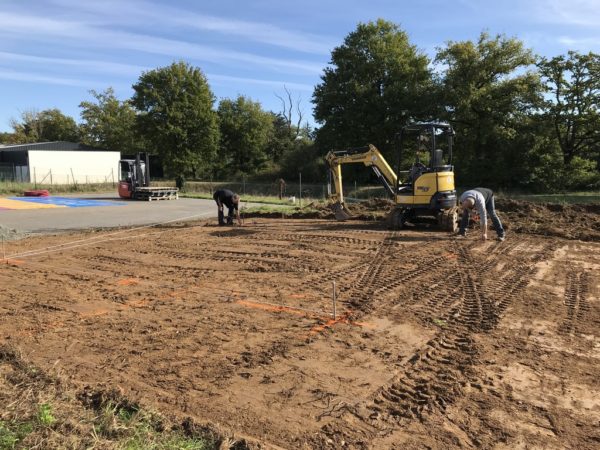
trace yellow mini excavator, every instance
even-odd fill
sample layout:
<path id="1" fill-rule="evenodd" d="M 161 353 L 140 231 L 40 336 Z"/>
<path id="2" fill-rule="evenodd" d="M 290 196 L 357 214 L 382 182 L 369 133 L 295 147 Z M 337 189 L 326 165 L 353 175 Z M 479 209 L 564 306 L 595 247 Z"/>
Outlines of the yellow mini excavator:
<path id="1" fill-rule="evenodd" d="M 342 186 L 342 176 L 341 165 L 351 163 L 360 163 L 372 168 L 396 205 L 388 218 L 393 229 L 402 229 L 406 221 L 413 221 L 422 217 L 435 217 L 440 229 L 456 232 L 458 220 L 457 198 L 454 182 L 454 169 L 452 163 L 452 151 L 454 131 L 449 124 L 434 122 L 410 124 L 403 128 L 398 135 L 398 171 L 394 171 L 376 147 L 372 145 L 338 151 L 332 151 L 327 154 L 326 158 L 330 171 L 332 189 L 329 195 L 336 219 L 345 220 L 351 217 L 351 213 L 345 205 Z M 399 170 L 409 164 L 408 170 Z"/>

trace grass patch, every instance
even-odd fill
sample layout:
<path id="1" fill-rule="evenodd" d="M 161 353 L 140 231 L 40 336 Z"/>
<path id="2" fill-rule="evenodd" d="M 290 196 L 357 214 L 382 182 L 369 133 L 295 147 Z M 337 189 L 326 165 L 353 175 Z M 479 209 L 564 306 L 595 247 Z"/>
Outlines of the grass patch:
<path id="1" fill-rule="evenodd" d="M 11 450 L 17 448 L 17 444 L 23 440 L 26 436 L 32 432 L 34 428 L 31 423 L 24 423 L 8 422 L 0 420 L 0 450 Z"/>
<path id="2" fill-rule="evenodd" d="M 286 199 L 280 199 L 276 196 L 247 195 L 241 195 L 241 201 L 245 203 L 258 203 L 278 205 L 286 205 L 290 207 L 299 206 L 299 200 L 296 196 L 296 203 L 293 203 Z M 180 197 L 204 199 L 213 199 L 213 195 L 209 193 L 185 192 L 180 193 Z M 302 198 L 302 204 L 308 204 L 317 200 L 313 198 Z"/>
<path id="3" fill-rule="evenodd" d="M 29 190 L 48 190 L 51 194 L 82 193 L 92 193 L 107 192 L 111 191 L 116 193 L 116 184 L 110 183 L 81 184 L 69 185 L 51 185 L 27 183 L 6 182 L 0 182 L 0 195 L 12 195 L 16 196 L 23 195 L 23 192 Z"/>
<path id="4" fill-rule="evenodd" d="M 434 318 L 433 320 L 432 318 L 432 322 L 438 326 L 442 328 L 446 327 L 447 326 L 447 322 L 441 319 Z"/>
<path id="5" fill-rule="evenodd" d="M 54 424 L 56 420 L 52 413 L 52 408 L 50 404 L 44 403 L 39 406 L 38 413 L 38 420 L 41 425 L 46 426 L 50 426 Z"/>
<path id="6" fill-rule="evenodd" d="M 255 206 L 248 208 L 243 209 L 242 214 L 251 214 L 272 213 L 280 213 L 284 214 L 292 212 L 298 209 L 298 208 L 291 206 L 277 205 L 269 206 L 266 205 L 262 206 Z"/>
<path id="7" fill-rule="evenodd" d="M 0 430 L 0 450 L 10 450 L 28 448 L 50 449 L 59 448 L 104 448 L 134 450 L 165 450 L 169 449 L 200 450 L 218 449 L 222 442 L 230 442 L 209 425 L 202 426 L 187 418 L 182 424 L 181 419 L 166 416 L 130 401 L 117 390 L 93 391 L 86 389 L 79 391 L 67 381 L 46 373 L 22 359 L 20 353 L 12 348 L 0 345 Z M 247 444 L 243 440 L 233 441 L 238 449 L 248 449 Z"/>
<path id="8" fill-rule="evenodd" d="M 116 443 L 117 448 L 125 450 L 166 450 L 170 449 L 193 450 L 206 450 L 218 448 L 218 442 L 210 436 L 190 436 L 180 429 L 173 429 L 167 430 L 164 419 L 158 415 L 141 409 L 135 405 L 114 403 L 110 402 L 103 406 L 94 426 L 94 433 L 100 438 L 109 439 Z"/>

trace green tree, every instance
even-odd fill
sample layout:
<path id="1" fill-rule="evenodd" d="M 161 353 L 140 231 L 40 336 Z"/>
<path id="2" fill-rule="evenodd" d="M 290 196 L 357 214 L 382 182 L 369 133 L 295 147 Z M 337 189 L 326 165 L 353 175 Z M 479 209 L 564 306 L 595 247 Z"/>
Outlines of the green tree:
<path id="1" fill-rule="evenodd" d="M 88 145 L 119 151 L 126 154 L 133 154 L 143 149 L 143 144 L 136 135 L 135 130 L 136 113 L 129 101 L 119 101 L 116 97 L 113 89 L 110 87 L 103 92 L 89 91 L 96 101 L 84 101 L 80 103 L 82 123 L 80 127 L 82 142 Z"/>
<path id="2" fill-rule="evenodd" d="M 14 131 L 15 141 L 17 143 L 48 142 L 55 141 L 68 141 L 79 142 L 79 132 L 77 124 L 73 118 L 65 115 L 58 109 L 54 108 L 39 112 L 36 110 L 27 110 L 22 113 L 20 121 L 16 119 L 11 119 L 11 125 Z"/>
<path id="3" fill-rule="evenodd" d="M 14 133 L 6 132 L 0 132 L 0 143 L 5 144 L 11 144 L 15 142 L 15 137 Z"/>
<path id="4" fill-rule="evenodd" d="M 281 114 L 271 113 L 272 117 L 273 131 L 267 147 L 267 155 L 275 162 L 279 162 L 282 156 L 292 148 L 294 141 L 293 135 L 290 131 L 289 123 L 285 117 Z"/>
<path id="5" fill-rule="evenodd" d="M 409 42 L 408 35 L 395 24 L 380 19 L 375 22 L 360 25 L 344 39 L 344 43 L 332 51 L 331 60 L 313 94 L 314 114 L 316 121 L 323 126 L 317 131 L 317 144 L 325 151 L 335 148 L 364 145 L 370 143 L 376 145 L 387 158 L 391 156 L 396 134 L 409 120 L 430 118 L 432 111 L 429 94 L 432 86 L 432 78 L 428 66 L 428 58 Z"/>
<path id="6" fill-rule="evenodd" d="M 445 119 L 449 120 L 455 127 L 457 134 L 455 153 L 458 179 L 458 184 L 510 185 L 523 177 L 522 148 L 519 144 L 526 136 L 529 116 L 541 102 L 541 86 L 538 74 L 526 69 L 535 62 L 534 55 L 517 39 L 498 35 L 492 38 L 486 33 L 482 33 L 477 41 L 450 42 L 437 53 L 436 62 L 444 68 L 439 91 Z"/>
<path id="7" fill-rule="evenodd" d="M 592 53 L 581 54 L 570 50 L 567 56 L 558 56 L 550 59 L 544 58 L 539 62 L 538 66 L 544 81 L 548 96 L 545 103 L 545 113 L 553 124 L 555 136 L 562 152 L 564 164 L 568 166 L 577 156 L 587 159 L 598 158 L 600 142 L 600 55 Z"/>
<path id="8" fill-rule="evenodd" d="M 270 140 L 273 134 L 273 119 L 272 114 L 263 110 L 260 104 L 242 96 L 238 96 L 236 100 L 224 99 L 220 102 L 218 110 L 221 140 L 220 159 L 226 173 L 233 174 L 255 174 L 263 167 L 268 158 L 267 151 Z"/>
<path id="9" fill-rule="evenodd" d="M 136 121 L 138 131 L 146 138 L 149 148 L 161 156 L 167 175 L 188 177 L 197 176 L 212 167 L 218 146 L 219 134 L 217 115 L 213 108 L 215 98 L 202 71 L 184 62 L 178 62 L 171 65 L 143 73 L 133 88 L 135 92 L 132 98 L 132 104 L 139 112 Z"/>

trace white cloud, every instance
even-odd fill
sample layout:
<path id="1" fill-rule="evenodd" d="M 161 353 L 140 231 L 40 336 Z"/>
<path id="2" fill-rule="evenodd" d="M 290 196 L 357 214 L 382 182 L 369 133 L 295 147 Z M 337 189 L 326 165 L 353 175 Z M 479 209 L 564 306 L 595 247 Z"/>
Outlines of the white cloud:
<path id="1" fill-rule="evenodd" d="M 127 25 L 142 25 L 157 24 L 162 28 L 175 28 L 185 27 L 189 29 L 214 32 L 229 36 L 236 36 L 247 40 L 302 52 L 327 55 L 334 46 L 334 40 L 322 36 L 285 29 L 275 25 L 263 22 L 232 19 L 197 13 L 184 9 L 161 5 L 144 1 L 95 1 L 53 0 L 54 4 L 76 11 L 94 13 L 94 20 L 107 20 L 112 24 L 120 22 Z"/>
<path id="2" fill-rule="evenodd" d="M 249 84 L 267 86 L 280 89 L 284 86 L 292 90 L 312 92 L 315 87 L 311 85 L 298 83 L 291 83 L 286 81 L 257 79 L 214 74 L 207 74 L 208 81 L 220 84 L 230 83 Z"/>
<path id="3" fill-rule="evenodd" d="M 582 38 L 577 38 L 566 36 L 562 36 L 558 38 L 558 42 L 562 44 L 571 48 L 581 48 L 585 51 L 589 50 L 592 47 L 596 47 L 600 48 L 600 37 Z"/>
<path id="4" fill-rule="evenodd" d="M 536 11 L 537 18 L 541 19 L 545 22 L 567 25 L 587 26 L 596 28 L 600 26 L 600 0 L 535 0 L 533 5 Z"/>
<path id="5" fill-rule="evenodd" d="M 5 52 L 0 52 L 0 62 L 7 61 L 19 61 L 28 63 L 28 72 L 0 68 L 0 78 L 2 79 L 64 85 L 89 87 L 90 85 L 99 83 L 73 78 L 67 78 L 60 76 L 48 76 L 47 65 L 75 67 L 91 73 L 111 73 L 131 77 L 135 79 L 144 71 L 152 69 L 146 67 L 108 62 L 97 60 L 81 60 L 62 58 L 51 58 Z M 296 83 L 280 80 L 271 80 L 240 77 L 210 73 L 206 75 L 211 84 L 227 85 L 232 83 L 258 85 L 280 88 L 284 85 L 293 90 L 312 92 L 313 86 L 308 84 Z M 38 75 L 34 73 L 43 71 L 47 75 Z"/>
<path id="6" fill-rule="evenodd" d="M 42 75 L 30 72 L 16 71 L 0 67 L 0 79 L 9 80 L 50 84 L 81 87 L 89 88 L 93 83 L 88 80 Z M 100 84 L 99 82 L 94 84 Z"/>
<path id="7" fill-rule="evenodd" d="M 285 71 L 292 73 L 301 72 L 311 74 L 321 73 L 322 69 L 321 64 L 300 60 L 295 60 L 266 57 L 250 53 L 217 48 L 178 40 L 156 37 L 134 33 L 110 30 L 81 22 L 37 17 L 37 16 L 3 13 L 0 17 L 0 35 L 7 39 L 33 39 L 42 40 L 47 44 L 50 39 L 62 39 L 61 44 L 73 46 L 92 46 L 105 49 L 128 49 L 147 53 L 165 55 L 175 59 L 192 59 L 217 63 L 229 62 L 247 66 L 269 67 L 274 70 Z"/>
<path id="8" fill-rule="evenodd" d="M 6 52 L 0 52 L 0 61 L 11 61 L 24 62 L 28 63 L 30 67 L 35 64 L 45 67 L 58 66 L 67 66 L 76 68 L 86 72 L 97 73 L 108 73 L 126 76 L 132 76 L 137 77 L 142 72 L 151 68 L 141 66 L 131 65 L 98 60 L 79 59 L 56 58 Z"/>

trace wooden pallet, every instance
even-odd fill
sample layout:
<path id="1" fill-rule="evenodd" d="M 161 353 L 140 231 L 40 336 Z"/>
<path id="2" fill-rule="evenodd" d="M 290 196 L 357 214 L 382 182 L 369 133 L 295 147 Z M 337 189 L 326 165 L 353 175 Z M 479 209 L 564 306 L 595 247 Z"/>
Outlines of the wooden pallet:
<path id="1" fill-rule="evenodd" d="M 140 187 L 142 188 L 137 188 L 133 194 L 133 198 L 139 200 L 149 201 L 158 200 L 169 200 L 178 199 L 178 188 L 164 187 Z"/>

